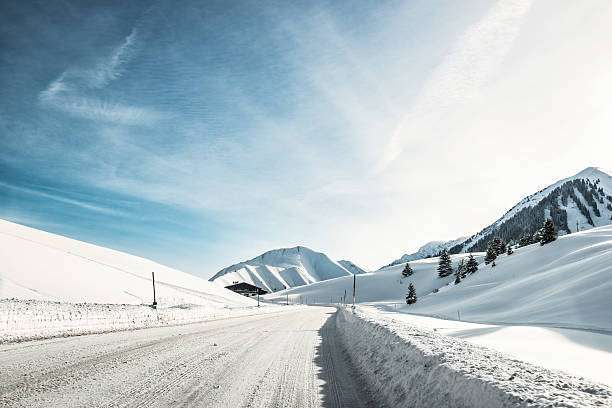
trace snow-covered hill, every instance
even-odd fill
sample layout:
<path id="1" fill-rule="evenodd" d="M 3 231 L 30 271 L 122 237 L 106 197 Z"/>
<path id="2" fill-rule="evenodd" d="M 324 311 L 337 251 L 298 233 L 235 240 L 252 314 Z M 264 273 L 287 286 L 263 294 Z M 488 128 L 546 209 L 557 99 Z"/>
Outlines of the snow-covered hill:
<path id="1" fill-rule="evenodd" d="M 119 304 L 152 304 L 151 272 L 155 272 L 157 293 L 157 300 L 160 306 L 168 306 L 180 304 L 191 304 L 214 307 L 214 308 L 252 306 L 253 301 L 195 276 L 161 265 L 146 259 L 27 227 L 0 219 L 0 299 L 8 298 L 44 300 L 63 302 L 77 302 Z"/>
<path id="2" fill-rule="evenodd" d="M 516 249 L 512 255 L 503 254 L 497 258 L 495 267 L 482 264 L 482 253 L 475 254 L 480 263 L 478 271 L 466 278 L 457 285 L 453 285 L 453 277 L 439 279 L 436 271 L 438 258 L 431 258 L 409 262 L 414 272 L 409 278 L 400 278 L 404 263 L 373 272 L 357 276 L 357 302 L 404 303 L 408 283 L 412 282 L 416 288 L 418 300 L 416 304 L 404 307 L 406 312 L 455 318 L 459 309 L 462 320 L 478 322 L 498 322 L 585 328 L 612 331 L 612 226 L 604 226 L 560 237 L 552 243 L 542 246 L 535 244 Z M 352 293 L 352 277 L 345 277 L 265 296 L 271 300 L 298 299 L 323 302 L 336 301 L 346 293 L 349 299 Z M 465 254 L 452 255 L 454 268 Z"/>
<path id="3" fill-rule="evenodd" d="M 354 274 L 362 274 L 367 272 L 352 262 L 347 260 L 341 260 L 337 262 L 350 272 Z"/>
<path id="4" fill-rule="evenodd" d="M 435 255 L 445 248 L 453 253 L 485 251 L 488 243 L 492 238 L 499 236 L 508 242 L 517 242 L 523 234 L 533 234 L 543 223 L 546 218 L 552 218 L 561 235 L 612 224 L 612 172 L 597 167 L 588 167 L 575 175 L 559 181 L 523 199 L 496 221 L 472 236 L 459 238 L 451 241 L 433 241 L 423 246 L 415 253 L 405 255 L 386 266 L 390 266 Z"/>
<path id="5" fill-rule="evenodd" d="M 344 276 L 352 276 L 351 272 L 337 262 L 333 261 L 326 255 L 302 246 L 272 250 L 254 258 L 228 267 L 220 271 L 209 280 L 225 287 L 235 282 L 246 282 L 260 287 L 269 292 L 274 292 L 288 288 L 306 285 L 317 282 Z"/>

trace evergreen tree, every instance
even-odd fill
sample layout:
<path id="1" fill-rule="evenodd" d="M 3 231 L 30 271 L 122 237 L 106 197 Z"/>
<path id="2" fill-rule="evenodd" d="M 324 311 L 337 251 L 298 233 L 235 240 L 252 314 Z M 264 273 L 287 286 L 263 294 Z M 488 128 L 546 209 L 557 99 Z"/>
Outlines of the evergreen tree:
<path id="1" fill-rule="evenodd" d="M 552 220 L 552 219 L 548 218 L 545 222 L 543 227 L 541 230 L 541 235 L 540 244 L 543 245 L 552 242 L 557 239 L 557 229 Z"/>
<path id="2" fill-rule="evenodd" d="M 440 254 L 439 258 L 438 273 L 438 277 L 442 278 L 450 276 L 453 272 L 452 268 L 452 264 L 449 253 L 446 249 L 443 249 Z"/>
<path id="3" fill-rule="evenodd" d="M 508 245 L 507 248 L 507 255 L 509 255 L 513 254 L 513 250 L 511 245 Z"/>
<path id="4" fill-rule="evenodd" d="M 533 243 L 532 236 L 533 235 L 529 233 L 525 233 L 520 239 L 519 242 L 519 247 L 523 247 L 529 245 Z"/>
<path id="5" fill-rule="evenodd" d="M 454 276 L 455 274 L 455 279 L 454 283 L 455 285 L 460 283 L 461 281 L 461 272 L 459 268 L 459 266 L 455 271 Z"/>
<path id="6" fill-rule="evenodd" d="M 413 271 L 410 266 L 409 263 L 406 263 L 406 265 L 402 272 L 402 276 L 404 277 L 408 277 L 412 275 L 413 273 Z"/>
<path id="7" fill-rule="evenodd" d="M 468 274 L 471 274 L 475 273 L 478 269 L 478 263 L 475 259 L 472 254 L 470 254 L 466 265 L 466 270 Z"/>
<path id="8" fill-rule="evenodd" d="M 485 264 L 489 264 L 495 260 L 497 256 L 497 251 L 496 246 L 494 241 L 490 241 L 486 252 L 485 260 Z"/>
<path id="9" fill-rule="evenodd" d="M 406 303 L 409 304 L 413 304 L 417 302 L 417 297 L 415 288 L 413 284 L 411 282 L 408 287 L 408 292 L 406 296 Z"/>
<path id="10" fill-rule="evenodd" d="M 540 242 L 542 238 L 542 234 L 543 234 L 542 228 L 540 228 L 533 234 L 532 241 L 534 243 Z"/>
<path id="11" fill-rule="evenodd" d="M 458 264 L 457 271 L 461 279 L 464 279 L 467 275 L 468 274 L 467 267 L 466 263 L 464 259 L 461 259 Z"/>
<path id="12" fill-rule="evenodd" d="M 497 255 L 500 255 L 506 252 L 506 242 L 500 237 L 498 237 L 494 239 L 494 245 Z"/>
<path id="13" fill-rule="evenodd" d="M 493 261 L 491 265 L 492 268 L 496 266 L 496 263 Z"/>

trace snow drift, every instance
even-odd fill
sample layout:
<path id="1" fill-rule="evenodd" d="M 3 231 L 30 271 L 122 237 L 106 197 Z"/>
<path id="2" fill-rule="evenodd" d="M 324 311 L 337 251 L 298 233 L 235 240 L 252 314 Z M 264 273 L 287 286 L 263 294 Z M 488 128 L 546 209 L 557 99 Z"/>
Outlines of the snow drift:
<path id="1" fill-rule="evenodd" d="M 293 287 L 306 285 L 317 282 L 344 276 L 352 276 L 351 272 L 338 263 L 332 260 L 326 255 L 302 246 L 272 250 L 250 260 L 233 265 L 218 272 L 209 280 L 224 286 L 230 285 L 236 282 L 246 282 L 257 286 L 269 292 L 274 292 Z"/>

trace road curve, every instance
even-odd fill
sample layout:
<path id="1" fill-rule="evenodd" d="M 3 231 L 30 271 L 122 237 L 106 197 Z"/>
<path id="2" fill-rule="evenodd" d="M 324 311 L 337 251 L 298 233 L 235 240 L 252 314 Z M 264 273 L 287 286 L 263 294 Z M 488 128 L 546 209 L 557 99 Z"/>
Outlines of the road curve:
<path id="1" fill-rule="evenodd" d="M 83 407 L 324 407 L 377 407 L 348 360 L 336 332 L 335 308 L 309 307 L 279 313 L 241 317 L 189 325 L 0 345 L 0 406 L 23 407 Z"/>

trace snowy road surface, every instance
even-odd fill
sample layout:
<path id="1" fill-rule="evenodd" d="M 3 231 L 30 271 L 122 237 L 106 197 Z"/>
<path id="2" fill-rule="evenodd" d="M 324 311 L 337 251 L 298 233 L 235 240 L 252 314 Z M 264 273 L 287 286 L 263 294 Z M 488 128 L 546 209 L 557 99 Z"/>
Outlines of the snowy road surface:
<path id="1" fill-rule="evenodd" d="M 355 373 L 337 339 L 335 308 L 311 307 L 291 311 L 234 318 L 184 326 L 166 327 L 20 343 L 0 345 L 0 406 L 44 407 L 57 406 L 149 407 L 156 406 L 264 407 L 293 407 L 340 406 L 351 407 L 376 406 Z"/>

